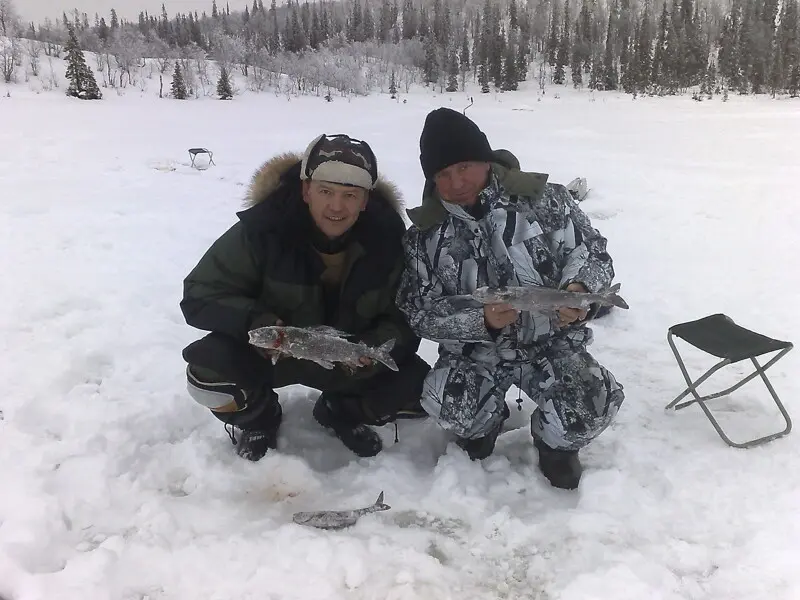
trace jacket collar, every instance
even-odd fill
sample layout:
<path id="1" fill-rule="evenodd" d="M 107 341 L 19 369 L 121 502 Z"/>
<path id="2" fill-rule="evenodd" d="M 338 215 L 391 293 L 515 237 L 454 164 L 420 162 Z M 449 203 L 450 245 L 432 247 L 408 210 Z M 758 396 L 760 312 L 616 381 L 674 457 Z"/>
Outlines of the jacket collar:
<path id="1" fill-rule="evenodd" d="M 491 172 L 489 184 L 480 194 L 484 194 L 491 185 L 493 181 L 508 194 L 526 196 L 534 204 L 542 198 L 548 178 L 548 174 L 519 171 L 517 159 L 509 151 L 499 150 L 494 152 L 498 162 L 491 163 Z M 406 211 L 412 223 L 420 230 L 427 230 L 443 223 L 450 214 L 457 214 L 447 206 L 455 206 L 441 200 L 432 181 L 426 181 L 423 193 L 423 200 L 421 206 Z M 459 207 L 455 207 L 458 213 L 463 214 L 465 218 L 471 218 L 468 213 Z"/>

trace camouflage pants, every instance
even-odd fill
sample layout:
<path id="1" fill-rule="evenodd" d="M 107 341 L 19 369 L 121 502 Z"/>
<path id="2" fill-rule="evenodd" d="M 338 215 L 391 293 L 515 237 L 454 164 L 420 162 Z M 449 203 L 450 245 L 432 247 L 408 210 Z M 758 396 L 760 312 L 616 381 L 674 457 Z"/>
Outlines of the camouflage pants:
<path id="1" fill-rule="evenodd" d="M 571 339 L 558 337 L 534 352 L 530 361 L 490 364 L 473 360 L 466 356 L 442 354 L 425 380 L 422 401 L 423 408 L 445 429 L 462 438 L 480 438 L 504 421 L 505 395 L 514 384 L 537 403 L 538 408 L 532 416 L 531 433 L 550 447 L 562 449 L 579 449 L 595 438 L 611 423 L 624 399 L 623 389 L 610 372 L 598 363 L 586 350 L 586 344 L 591 338 L 591 332 L 585 329 L 586 335 Z"/>

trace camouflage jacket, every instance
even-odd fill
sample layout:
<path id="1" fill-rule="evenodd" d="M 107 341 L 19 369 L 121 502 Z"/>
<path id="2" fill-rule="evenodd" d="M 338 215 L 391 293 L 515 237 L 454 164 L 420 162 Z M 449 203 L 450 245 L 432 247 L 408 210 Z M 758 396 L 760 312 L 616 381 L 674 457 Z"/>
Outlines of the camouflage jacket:
<path id="1" fill-rule="evenodd" d="M 564 288 L 571 283 L 580 282 L 592 293 L 605 288 L 614 277 L 612 260 L 606 250 L 606 239 L 594 228 L 563 185 L 547 183 L 547 175 L 520 171 L 515 157 L 506 151 L 497 151 L 498 162 L 492 164 L 489 180 L 479 199 L 486 211 L 478 221 L 461 207 L 442 201 L 428 183 L 421 207 L 407 211 L 413 224 L 403 237 L 406 263 L 396 302 L 418 336 L 441 343 L 440 350 L 490 363 L 511 360 L 527 360 L 540 344 L 546 343 L 557 331 L 552 313 L 523 312 L 515 323 L 493 335 L 487 330 L 482 307 L 465 307 L 463 300 L 451 297 L 471 293 L 480 286 L 535 285 Z M 560 334 L 568 336 L 573 328 L 567 328 Z"/>

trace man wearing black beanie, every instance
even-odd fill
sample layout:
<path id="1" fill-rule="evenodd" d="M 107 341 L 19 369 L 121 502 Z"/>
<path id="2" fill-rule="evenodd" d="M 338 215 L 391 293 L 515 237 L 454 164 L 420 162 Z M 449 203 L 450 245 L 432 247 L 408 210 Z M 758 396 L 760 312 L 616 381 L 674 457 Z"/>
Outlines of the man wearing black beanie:
<path id="1" fill-rule="evenodd" d="M 602 433 L 615 417 L 624 399 L 623 386 L 585 350 L 594 337 L 586 323 L 596 315 L 596 306 L 588 311 L 563 308 L 556 313 L 517 310 L 506 304 L 468 306 L 462 300 L 480 287 L 543 286 L 582 292 L 598 292 L 608 287 L 614 276 L 613 262 L 606 249 L 606 239 L 595 229 L 564 186 L 547 182 L 548 175 L 521 171 L 516 157 L 506 150 L 493 151 L 483 131 L 465 115 L 443 107 L 428 113 L 420 139 L 420 161 L 426 181 L 422 206 L 407 211 L 413 224 L 404 237 L 406 264 L 396 301 L 417 335 L 440 343 L 439 359 L 426 378 L 421 405 L 445 429 L 457 435 L 457 443 L 474 460 L 490 456 L 509 412 L 504 396 L 512 384 L 517 386 L 538 404 L 531 420 L 531 432 L 538 450 L 540 469 L 554 487 L 575 489 L 583 473 L 578 451 Z"/>

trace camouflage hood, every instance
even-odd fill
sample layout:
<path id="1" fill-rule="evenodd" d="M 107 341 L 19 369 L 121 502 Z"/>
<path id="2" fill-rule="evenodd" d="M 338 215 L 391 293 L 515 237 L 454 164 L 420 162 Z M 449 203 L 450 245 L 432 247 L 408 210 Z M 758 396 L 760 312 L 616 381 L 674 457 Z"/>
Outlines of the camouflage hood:
<path id="1" fill-rule="evenodd" d="M 268 199 L 278 188 L 282 183 L 291 185 L 293 181 L 299 186 L 301 182 L 300 178 L 302 155 L 298 153 L 289 152 L 276 155 L 261 166 L 252 177 L 245 199 L 245 207 L 249 208 L 257 205 Z M 390 207 L 397 213 L 402 216 L 403 206 L 402 197 L 397 186 L 379 175 L 375 188 L 370 191 L 370 201 L 384 204 Z"/>

